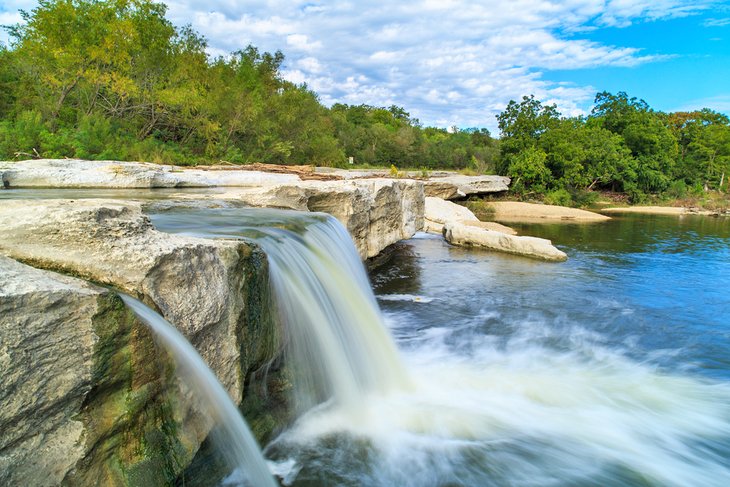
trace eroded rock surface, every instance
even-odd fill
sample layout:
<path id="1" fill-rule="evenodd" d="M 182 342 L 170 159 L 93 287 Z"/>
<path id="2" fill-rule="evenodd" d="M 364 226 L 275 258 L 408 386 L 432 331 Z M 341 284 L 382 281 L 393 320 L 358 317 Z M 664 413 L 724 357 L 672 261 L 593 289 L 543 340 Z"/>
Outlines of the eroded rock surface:
<path id="1" fill-rule="evenodd" d="M 423 182 L 406 179 L 372 178 L 331 181 L 302 181 L 297 175 L 241 170 L 205 170 L 132 162 L 64 160 L 34 160 L 17 162 L 0 162 L 0 172 L 4 185 L 11 188 L 32 187 L 76 189 L 83 188 L 204 188 L 227 187 L 229 191 L 207 194 L 179 194 L 180 198 L 217 199 L 235 200 L 251 206 L 293 209 L 303 211 L 320 211 L 332 214 L 348 229 L 362 258 L 372 257 L 399 240 L 409 238 L 423 227 Z"/>
<path id="2" fill-rule="evenodd" d="M 0 484 L 44 486 L 67 485 L 159 485 L 170 484 L 197 449 L 196 436 L 206 433 L 210 426 L 176 420 L 183 417 L 182 401 L 169 401 L 167 367 L 145 326 L 138 322 L 113 292 L 74 278 L 32 268 L 0 255 L 0 424 Z"/>
<path id="3" fill-rule="evenodd" d="M 455 245 L 480 247 L 492 250 L 549 261 L 567 261 L 567 255 L 553 246 L 550 240 L 526 236 L 516 236 L 452 221 L 444 225 L 443 234 L 446 240 Z"/>
<path id="4" fill-rule="evenodd" d="M 375 256 L 388 246 L 400 240 L 409 238 L 422 229 L 424 224 L 424 200 L 423 185 L 420 181 L 389 179 L 357 179 L 337 181 L 306 181 L 293 185 L 276 185 L 258 188 L 237 189 L 211 196 L 211 198 L 236 201 L 252 206 L 330 213 L 343 224 L 350 234 L 358 251 L 363 259 Z"/>
<path id="5" fill-rule="evenodd" d="M 270 343 L 262 324 L 256 320 L 256 296 L 266 292 L 266 260 L 262 252 L 255 246 L 239 241 L 210 240 L 166 234 L 155 230 L 141 211 L 139 203 L 101 200 L 0 200 L 0 252 L 40 268 L 58 270 L 96 282 L 110 285 L 141 297 L 156 308 L 188 338 L 211 367 L 237 403 L 241 400 L 246 372 L 252 367 L 268 358 L 265 344 Z"/>
<path id="6" fill-rule="evenodd" d="M 443 177 L 432 177 L 424 182 L 426 196 L 437 197 L 444 199 L 455 199 L 501 192 L 508 191 L 510 182 L 510 178 L 505 176 L 483 175 L 479 176 L 468 176 L 455 174 Z"/>
<path id="7" fill-rule="evenodd" d="M 475 222 L 479 221 L 477 217 L 467 208 L 452 202 L 436 197 L 425 197 L 424 228 L 426 232 L 440 234 L 442 233 L 444 224 L 448 222 L 464 222 L 468 221 Z"/>

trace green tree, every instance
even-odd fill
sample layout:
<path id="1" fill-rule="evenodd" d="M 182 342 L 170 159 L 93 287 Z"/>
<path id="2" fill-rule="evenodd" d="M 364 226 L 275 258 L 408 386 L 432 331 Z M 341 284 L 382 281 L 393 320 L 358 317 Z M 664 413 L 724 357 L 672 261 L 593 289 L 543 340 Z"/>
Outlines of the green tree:
<path id="1" fill-rule="evenodd" d="M 526 149 L 536 147 L 541 136 L 551 128 L 555 127 L 559 121 L 560 115 L 555 105 L 544 105 L 532 95 L 524 96 L 521 102 L 510 101 L 504 111 L 497 116 L 498 124 L 501 134 L 501 160 L 498 169 L 501 174 L 509 170 L 513 158 Z"/>

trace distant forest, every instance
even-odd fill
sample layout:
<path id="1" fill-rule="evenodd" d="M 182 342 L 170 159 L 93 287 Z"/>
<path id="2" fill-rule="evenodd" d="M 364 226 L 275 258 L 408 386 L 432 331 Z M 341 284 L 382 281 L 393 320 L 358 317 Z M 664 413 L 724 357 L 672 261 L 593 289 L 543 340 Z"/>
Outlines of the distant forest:
<path id="1" fill-rule="evenodd" d="M 451 130 L 423 126 L 403 108 L 336 104 L 327 109 L 306 85 L 295 85 L 280 76 L 284 54 L 263 52 L 251 45 L 224 57 L 212 58 L 206 54 L 206 40 L 189 26 L 178 28 L 165 18 L 166 5 L 146 0 L 41 0 L 35 10 L 23 13 L 24 24 L 6 27 L 12 39 L 9 46 L 0 45 L 0 159 L 61 158 L 136 160 L 185 165 L 227 162 L 239 165 L 256 162 L 347 167 L 350 156 L 358 166 L 392 167 L 428 170 L 455 169 L 473 173 L 497 173 L 512 176 L 514 192 L 526 195 L 545 195 L 549 201 L 560 204 L 581 203 L 581 197 L 595 189 L 626 193 L 634 203 L 660 193 L 680 198 L 689 192 L 727 191 L 730 174 L 730 122 L 727 116 L 709 109 L 692 112 L 663 113 L 624 93 L 598 93 L 589 117 L 563 117 L 554 105 L 545 105 L 531 95 L 510 103 L 498 117 L 499 138 L 493 138 L 486 128 Z"/>

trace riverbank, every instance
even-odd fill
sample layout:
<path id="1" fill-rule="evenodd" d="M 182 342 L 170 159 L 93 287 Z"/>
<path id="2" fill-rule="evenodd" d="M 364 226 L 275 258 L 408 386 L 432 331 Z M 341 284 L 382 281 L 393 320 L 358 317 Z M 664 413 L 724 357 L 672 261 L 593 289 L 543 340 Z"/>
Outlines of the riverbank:
<path id="1" fill-rule="evenodd" d="M 604 208 L 600 210 L 601 213 L 612 214 L 628 213 L 662 215 L 674 215 L 681 216 L 685 215 L 726 216 L 730 216 L 730 212 L 726 210 L 711 210 L 692 207 L 660 206 L 631 206 L 627 207 L 614 207 Z"/>

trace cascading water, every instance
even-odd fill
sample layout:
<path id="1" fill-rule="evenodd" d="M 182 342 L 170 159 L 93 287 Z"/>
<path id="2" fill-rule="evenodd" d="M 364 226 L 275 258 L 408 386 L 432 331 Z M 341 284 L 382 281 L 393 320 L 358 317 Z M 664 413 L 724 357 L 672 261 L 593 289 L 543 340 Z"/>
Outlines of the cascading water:
<path id="1" fill-rule="evenodd" d="M 726 461 L 730 446 L 730 385 L 658 369 L 642 350 L 639 360 L 626 352 L 634 339 L 622 336 L 611 343 L 609 329 L 626 317 L 620 308 L 610 323 L 594 296 L 596 270 L 585 270 L 588 283 L 567 300 L 588 299 L 579 310 L 599 309 L 572 322 L 555 312 L 554 282 L 571 289 L 574 268 L 452 250 L 440 240 L 421 240 L 427 257 L 430 243 L 437 249 L 429 260 L 387 273 L 388 279 L 401 284 L 383 295 L 389 308 L 388 318 L 402 351 L 399 357 L 384 326 L 362 267 L 346 232 L 335 222 L 321 215 L 238 209 L 195 209 L 151 215 L 159 229 L 211 237 L 244 237 L 256 239 L 269 256 L 272 284 L 299 368 L 299 385 L 305 406 L 327 402 L 304 413 L 292 427 L 267 446 L 265 452 L 275 463 L 285 485 L 390 486 L 626 486 L 730 486 L 730 470 Z M 544 303 L 535 315 L 523 313 L 533 301 Z M 533 297 L 520 298 L 532 282 L 539 289 Z M 485 272 L 494 261 L 506 265 L 502 272 Z M 512 277 L 526 277 L 507 290 Z"/>
<path id="2" fill-rule="evenodd" d="M 329 215 L 275 210 L 228 209 L 192 209 L 152 215 L 153 223 L 162 230 L 217 237 L 245 237 L 255 240 L 264 250 L 268 257 L 272 288 L 289 343 L 288 350 L 292 354 L 298 407 L 301 412 L 323 402 L 355 416 L 360 413 L 366 397 L 409 388 L 409 381 L 394 344 L 385 326 L 362 263 L 349 235 L 339 222 Z"/>
<path id="3" fill-rule="evenodd" d="M 217 449 L 225 458 L 231 470 L 236 470 L 244 484 L 253 487 L 277 487 L 256 442 L 238 410 L 214 374 L 183 335 L 157 313 L 139 301 L 127 295 L 119 294 L 123 301 L 153 332 L 155 336 L 170 353 L 175 362 L 177 374 L 193 392 L 197 400 L 201 402 L 205 413 L 210 415 L 215 423 L 214 430 Z"/>

